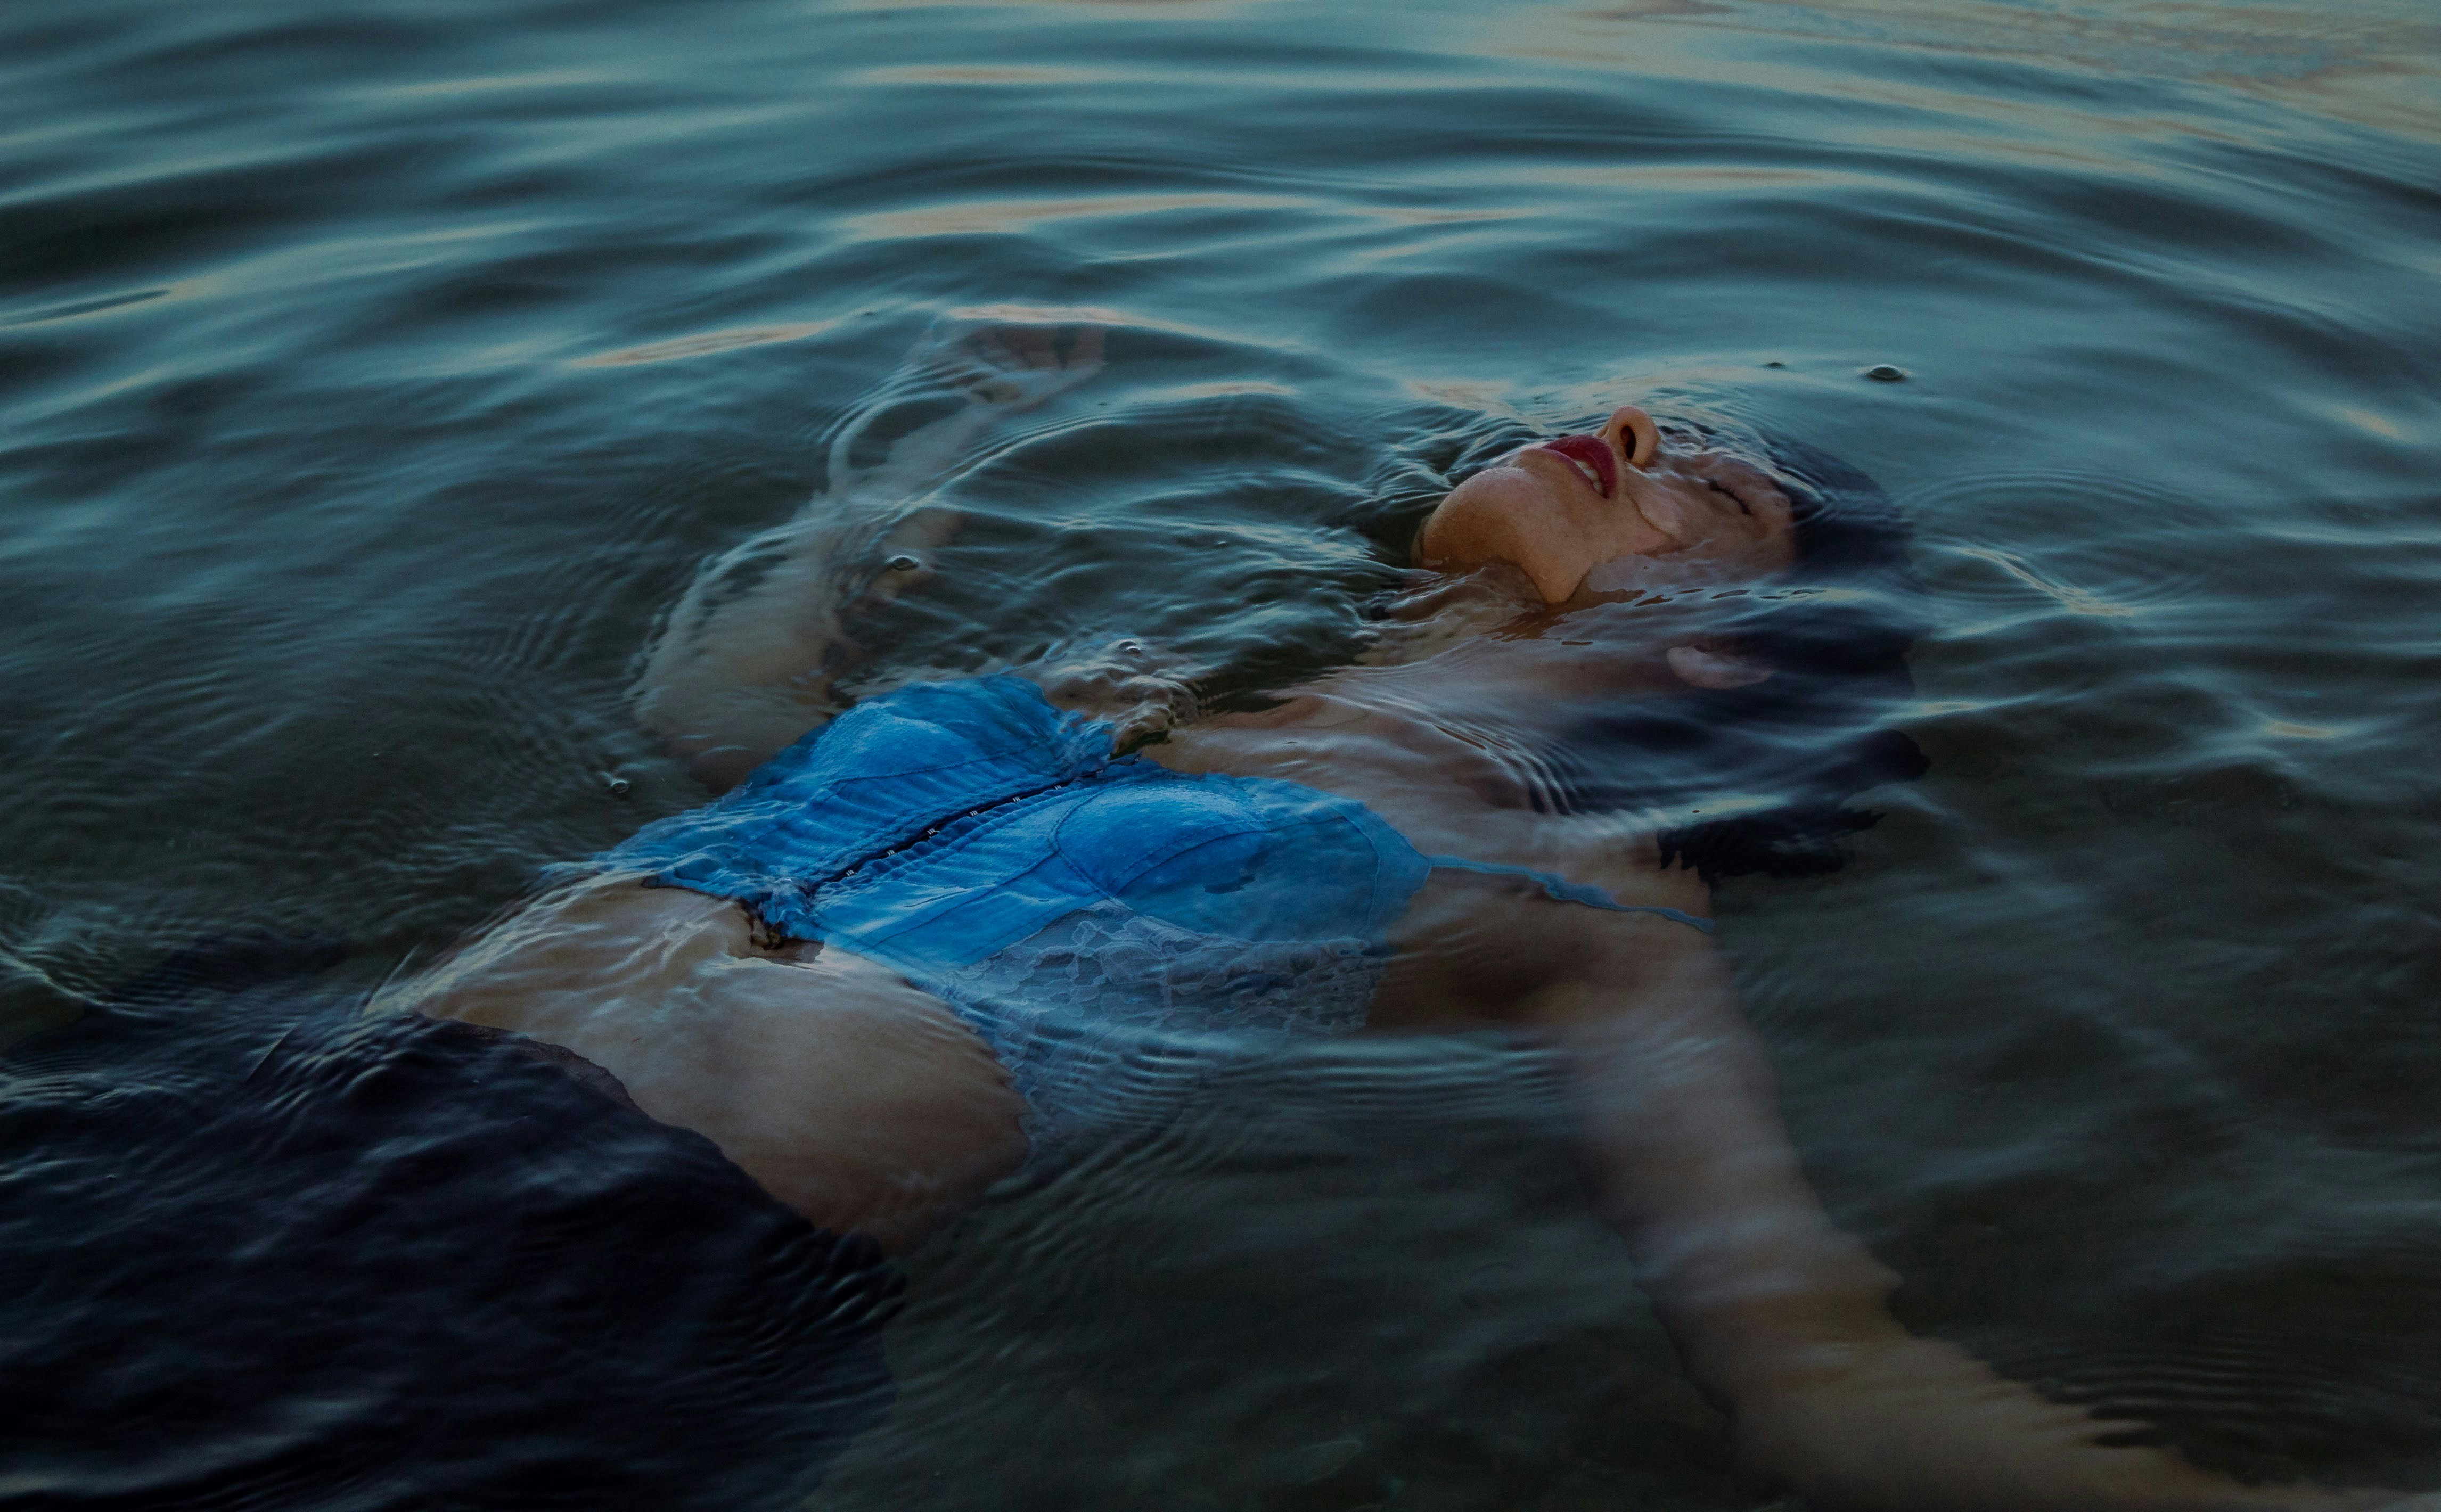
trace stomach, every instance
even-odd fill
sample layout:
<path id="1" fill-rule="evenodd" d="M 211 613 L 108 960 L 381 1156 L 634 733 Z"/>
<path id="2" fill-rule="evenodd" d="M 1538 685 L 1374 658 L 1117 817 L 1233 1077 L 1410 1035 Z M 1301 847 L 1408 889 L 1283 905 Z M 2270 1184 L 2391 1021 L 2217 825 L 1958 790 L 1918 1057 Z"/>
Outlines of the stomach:
<path id="1" fill-rule="evenodd" d="M 899 1249 L 967 1205 L 1023 1158 L 1023 1107 L 984 1040 L 943 1002 L 878 962 L 808 942 L 764 947 L 737 903 L 613 872 L 554 887 L 471 938 L 441 963 L 373 996 L 371 1010 L 415 1012 L 514 1032 L 570 1051 L 615 1078 L 643 1115 L 702 1134 L 774 1197 L 835 1234 L 859 1231 Z"/>

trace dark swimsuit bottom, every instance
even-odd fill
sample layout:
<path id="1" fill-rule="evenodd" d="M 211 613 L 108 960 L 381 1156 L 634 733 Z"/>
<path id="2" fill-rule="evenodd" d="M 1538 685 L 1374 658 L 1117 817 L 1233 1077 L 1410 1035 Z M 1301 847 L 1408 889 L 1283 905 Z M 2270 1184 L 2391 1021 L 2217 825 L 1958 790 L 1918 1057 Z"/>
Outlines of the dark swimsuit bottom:
<path id="1" fill-rule="evenodd" d="M 1364 804 L 1280 779 L 1180 774 L 1140 757 L 1112 757 L 1112 727 L 1057 711 L 1030 681 L 999 675 L 906 687 L 864 702 L 779 754 L 714 803 L 650 825 L 598 863 L 749 906 L 769 932 L 832 943 L 887 964 L 941 998 L 985 1036 L 1035 1109 L 1038 1128 L 1085 1118 L 1113 1062 L 1164 1044 L 1172 1053 L 1200 1040 L 1343 1033 L 1361 1026 L 1389 951 L 1386 934 L 1436 867 L 1528 877 L 1561 902 L 1660 915 L 1709 932 L 1710 923 L 1675 909 L 1624 906 L 1602 891 L 1533 870 L 1423 854 Z"/>
<path id="2" fill-rule="evenodd" d="M 906 1284 L 870 1238 L 825 1233 L 774 1201 L 704 1137 L 634 1113 L 602 1074 L 540 1043 L 409 1013 L 365 1013 L 363 999 L 322 977 L 350 952 L 337 942 L 244 937 L 200 944 L 88 1006 L 77 1022 L 0 1050 L 0 1129 L 18 1151 L 0 1183 L 0 1505 L 94 1512 L 718 1512 L 803 1507 L 833 1456 L 888 1413 L 894 1395 L 880 1335 Z"/>

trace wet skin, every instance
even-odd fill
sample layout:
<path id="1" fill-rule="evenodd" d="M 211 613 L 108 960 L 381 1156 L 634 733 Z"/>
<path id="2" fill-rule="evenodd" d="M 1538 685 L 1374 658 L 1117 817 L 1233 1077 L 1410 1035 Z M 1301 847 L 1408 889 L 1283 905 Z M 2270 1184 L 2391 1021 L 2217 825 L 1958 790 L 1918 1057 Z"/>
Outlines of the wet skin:
<path id="1" fill-rule="evenodd" d="M 1667 919 L 1556 904 L 1526 882 L 1438 872 L 1401 918 L 1369 1026 L 1408 1031 L 1502 1024 L 1547 1037 L 1566 1066 L 1587 1181 L 1697 1383 L 1730 1411 L 1742 1465 L 1830 1505 L 1930 1509 L 2353 1507 L 2386 1503 L 2393 1493 L 2242 1486 L 2161 1450 L 2099 1448 L 2105 1426 L 1996 1376 L 1962 1349 L 1908 1335 L 1884 1305 L 1898 1279 L 1826 1216 L 1780 1121 L 1772 1071 L 1710 938 Z M 1415 590 L 1419 651 L 1289 688 L 1268 711 L 1177 723 L 1143 753 L 1173 769 L 1283 778 L 1365 802 L 1425 851 L 1528 866 L 1604 888 L 1621 901 L 1710 915 L 1710 891 L 1691 872 L 1661 867 L 1654 837 L 1614 819 L 1537 811 L 1528 746 L 1551 709 L 1582 695 L 1744 686 L 1771 675 L 1728 645 L 1675 637 L 1612 589 L 1662 576 L 1762 581 L 1792 563 L 1790 502 L 1765 474 L 1728 456 L 1670 445 L 1643 409 L 1621 405 L 1595 435 L 1517 452 L 1454 488 L 1419 531 Z M 823 1227 L 909 1245 L 1023 1160 L 1022 1106 L 982 1040 L 946 1006 L 877 963 L 835 947 L 759 945 L 739 905 L 602 875 L 545 894 L 382 1001 L 513 1030 L 570 1049 L 618 1077 L 645 1114 L 702 1132 L 768 1190 Z M 821 601 L 822 555 L 841 549 L 836 505 L 748 546 L 784 558 L 745 592 L 722 593 L 723 559 L 689 593 L 639 689 L 642 717 L 717 785 L 733 781 L 823 717 L 841 603 Z M 913 359 L 964 376 L 975 407 L 900 441 L 908 493 L 997 414 L 1040 403 L 1099 368 L 1099 335 L 996 325 Z M 1133 729 L 1177 713 L 1177 689 L 1119 662 L 1033 672 L 1053 701 Z M 916 517 L 861 542 L 865 551 L 922 553 L 940 539 L 939 517 Z"/>
<path id="2" fill-rule="evenodd" d="M 1596 435 L 1522 448 L 1466 479 L 1437 506 L 1419 532 L 1416 556 L 1423 567 L 1455 572 L 1501 562 L 1520 568 L 1546 603 L 1571 600 L 1613 562 L 1698 554 L 1735 575 L 1757 578 L 1789 567 L 1794 556 L 1789 499 L 1765 473 L 1724 453 L 1665 447 L 1653 417 L 1636 405 L 1617 408 Z"/>
<path id="3" fill-rule="evenodd" d="M 736 904 L 624 878 L 591 878 L 538 900 L 392 996 L 404 1006 L 522 1032 L 571 1049 L 617 1076 L 646 1113 L 705 1133 L 773 1193 L 825 1227 L 908 1244 L 1022 1160 L 1022 1108 L 979 1038 L 943 1004 L 842 948 L 763 950 Z M 1186 723 L 1141 753 L 1175 770 L 1277 777 L 1365 801 L 1426 851 L 1533 867 L 1604 888 L 1622 901 L 1709 914 L 1709 893 L 1691 872 L 1661 869 L 1652 839 L 1602 822 L 1536 813 L 1511 745 L 1572 694 L 1679 686 L 1682 666 L 1709 680 L 1749 681 L 1755 673 L 1728 657 L 1654 643 L 1618 606 L 1591 603 L 1564 622 L 1545 614 L 1545 631 L 1465 637 L 1420 662 L 1344 669 L 1282 693 L 1273 710 Z M 1449 578 L 1472 573 L 1472 603 L 1534 619 L 1533 574 L 1551 575 L 1540 549 L 1584 558 L 1574 521 L 1601 523 L 1600 545 L 1662 543 L 1678 559 L 1741 566 L 1788 559 L 1787 502 L 1758 474 L 1740 478 L 1753 513 L 1685 481 L 1694 468 L 1740 465 L 1633 447 L 1643 410 L 1621 408 L 1605 430 L 1624 464 L 1618 497 L 1595 495 L 1567 461 L 1531 452 L 1476 477 L 1425 523 Z M 1513 949 L 1520 933 L 1546 943 L 1590 915 L 1641 942 L 1628 956 L 1645 973 L 1709 944 L 1683 925 L 1553 905 L 1533 886 L 1444 872 L 1426 884 L 1392 934 L 1397 952 L 1369 1017 L 1376 1029 L 1507 1023 L 1580 952 Z M 1124 722 L 1144 690 L 1123 673 L 1040 672 L 1055 704 Z M 1503 508 L 1528 515 L 1506 535 L 1527 557 L 1492 556 L 1439 527 L 1454 512 L 1476 532 Z M 819 1023 L 822 1079 L 790 1083 L 769 1070 L 805 1062 L 807 1025 Z M 749 757 L 708 746 L 724 773 L 750 769 L 771 752 L 757 745 Z M 835 1085 L 891 1089 L 881 1100 L 813 1095 Z M 1684 534 L 1662 537 L 1634 501 L 1641 497 Z M 770 727 L 765 704 L 752 721 L 785 742 L 800 726 Z M 1429 577 L 1412 598 L 1431 603 Z"/>

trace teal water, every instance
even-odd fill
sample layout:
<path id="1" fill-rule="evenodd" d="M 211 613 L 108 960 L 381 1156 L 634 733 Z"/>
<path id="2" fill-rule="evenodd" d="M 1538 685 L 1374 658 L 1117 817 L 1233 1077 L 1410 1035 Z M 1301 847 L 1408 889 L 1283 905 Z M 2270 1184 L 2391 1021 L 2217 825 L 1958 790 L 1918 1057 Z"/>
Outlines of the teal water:
<path id="1" fill-rule="evenodd" d="M 937 317 L 990 309 L 1088 311 L 1112 327 L 1107 373 L 1041 412 L 954 486 L 970 524 L 882 629 L 888 657 L 947 670 L 1130 634 L 1179 649 L 1243 691 L 1341 653 L 1463 437 L 1500 420 L 1553 428 L 1627 399 L 1801 436 L 1875 473 L 1908 510 L 1937 613 L 1901 723 L 1934 760 L 1835 878 L 1726 887 L 1723 930 L 1812 1173 L 1840 1216 L 1909 1278 L 1902 1313 L 2066 1395 L 2138 1411 L 2210 1464 L 2415 1484 L 2441 1464 L 2441 25 L 2422 4 L 1667 0 L 1615 6 L 1249 3 L 151 6 L 23 0 L 0 15 L 0 1016 L 29 1030 L 190 941 L 259 929 L 343 940 L 342 981 L 370 984 L 518 897 L 542 865 L 598 851 L 701 794 L 628 718 L 637 653 L 699 561 L 784 518 L 824 481 L 828 434 Z M 889 1337 L 900 1404 L 832 1470 L 824 1507 L 1733 1508 L 1723 1439 L 1576 1189 L 1545 1066 L 1521 1046 L 1469 1040 L 1331 1047 L 1219 1086 L 1157 1141 L 997 1201 L 913 1261 L 913 1309 Z"/>

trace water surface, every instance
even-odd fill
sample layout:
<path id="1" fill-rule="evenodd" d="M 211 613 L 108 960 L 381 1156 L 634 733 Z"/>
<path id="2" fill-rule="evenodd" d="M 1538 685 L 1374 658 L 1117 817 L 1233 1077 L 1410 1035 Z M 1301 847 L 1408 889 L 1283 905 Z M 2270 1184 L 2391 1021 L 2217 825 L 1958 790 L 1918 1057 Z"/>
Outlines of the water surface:
<path id="1" fill-rule="evenodd" d="M 939 315 L 993 305 L 1095 309 L 1114 324 L 1109 372 L 1027 423 L 954 490 L 970 521 L 923 595 L 894 611 L 888 656 L 952 671 L 1124 634 L 1177 648 L 1240 691 L 1343 654 L 1458 442 L 1498 420 L 1558 427 L 1626 399 L 1799 435 L 1873 471 L 1908 507 L 1937 613 L 1901 723 L 1934 759 L 1835 879 L 1726 887 L 1724 932 L 1812 1172 L 1840 1216 L 1909 1278 L 1901 1312 L 2065 1395 L 2148 1413 L 2197 1457 L 2244 1470 L 2430 1480 L 2441 1421 L 2441 1150 L 2430 1126 L 2441 995 L 2440 614 L 2441 28 L 2417 0 L 2312 7 L 2209 0 L 1296 4 L 244 4 L 17 3 L 0 25 L 0 594 L 11 607 L 0 737 L 0 1016 L 28 1029 L 192 941 L 259 931 L 343 942 L 340 985 L 371 983 L 521 895 L 543 865 L 599 851 L 701 793 L 628 719 L 637 651 L 700 560 L 783 518 L 825 481 L 827 435 Z M 1471 1041 L 1330 1047 L 1218 1085 L 1159 1139 L 997 1201 L 913 1263 L 913 1309 L 889 1337 L 900 1403 L 830 1474 L 825 1507 L 1739 1507 L 1722 1439 L 1574 1185 L 1546 1067 L 1520 1046 Z M 250 1032 L 236 1008 L 190 1016 L 198 1040 Z"/>

